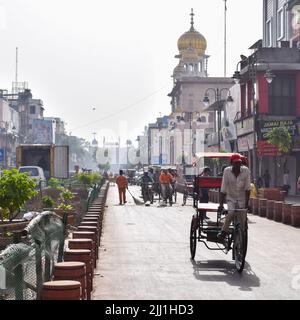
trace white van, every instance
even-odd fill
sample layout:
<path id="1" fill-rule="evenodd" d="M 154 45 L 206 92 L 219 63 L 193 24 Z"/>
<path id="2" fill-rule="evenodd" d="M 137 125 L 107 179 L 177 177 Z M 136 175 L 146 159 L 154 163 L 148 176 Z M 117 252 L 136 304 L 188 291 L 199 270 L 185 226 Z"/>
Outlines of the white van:
<path id="1" fill-rule="evenodd" d="M 35 166 L 23 166 L 19 167 L 19 172 L 22 173 L 28 173 L 28 176 L 33 179 L 36 179 L 37 186 L 41 186 L 42 189 L 46 187 L 46 181 L 43 169 L 41 167 Z"/>

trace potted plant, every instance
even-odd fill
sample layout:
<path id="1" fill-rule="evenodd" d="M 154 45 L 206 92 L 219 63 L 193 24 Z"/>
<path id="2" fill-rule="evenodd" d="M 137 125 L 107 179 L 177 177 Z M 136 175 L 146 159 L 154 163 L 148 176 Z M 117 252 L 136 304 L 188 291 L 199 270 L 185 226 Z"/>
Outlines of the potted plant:
<path id="1" fill-rule="evenodd" d="M 19 213 L 21 208 L 23 207 L 25 203 L 36 195 L 37 195 L 36 187 L 36 183 L 28 177 L 27 173 L 20 173 L 15 168 L 10 170 L 4 170 L 2 175 L 0 179 L 0 191 L 1 217 L 2 221 L 5 220 L 11 221 L 16 218 Z"/>
<path id="2" fill-rule="evenodd" d="M 60 204 L 54 209 L 55 213 L 62 217 L 62 219 L 66 213 L 67 217 L 68 224 L 74 224 L 74 214 L 75 214 L 73 206 L 71 205 L 71 201 L 74 197 L 73 193 L 68 189 L 67 188 L 63 188 L 61 192 L 59 197 L 60 199 Z"/>
<path id="3" fill-rule="evenodd" d="M 53 207 L 55 203 L 54 199 L 50 196 L 45 196 L 42 198 L 43 210 L 45 211 L 49 210 L 47 211 L 53 210 Z"/>
<path id="4" fill-rule="evenodd" d="M 19 230 L 24 228 L 29 222 L 21 219 L 16 219 L 25 203 L 36 195 L 37 195 L 36 187 L 36 183 L 28 177 L 27 173 L 20 173 L 15 169 L 10 170 L 4 170 L 2 175 L 0 179 L 0 216 L 1 220 L 0 225 L 0 233 L 5 237 L 10 237 L 12 235 L 11 231 Z"/>
<path id="5" fill-rule="evenodd" d="M 62 190 L 63 188 L 63 187 L 59 180 L 55 178 L 51 177 L 48 182 L 48 187 L 55 189 Z"/>

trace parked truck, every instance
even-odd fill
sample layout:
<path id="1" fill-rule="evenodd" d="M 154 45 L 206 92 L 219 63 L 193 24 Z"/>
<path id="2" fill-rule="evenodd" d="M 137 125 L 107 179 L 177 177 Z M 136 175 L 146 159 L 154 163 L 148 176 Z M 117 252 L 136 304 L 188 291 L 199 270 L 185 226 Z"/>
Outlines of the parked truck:
<path id="1" fill-rule="evenodd" d="M 18 168 L 21 166 L 39 166 L 44 170 L 45 176 L 48 179 L 52 177 L 56 178 L 67 179 L 69 176 L 69 146 L 67 145 L 57 146 L 59 145 L 33 144 L 22 144 L 17 147 L 16 152 L 16 163 Z"/>

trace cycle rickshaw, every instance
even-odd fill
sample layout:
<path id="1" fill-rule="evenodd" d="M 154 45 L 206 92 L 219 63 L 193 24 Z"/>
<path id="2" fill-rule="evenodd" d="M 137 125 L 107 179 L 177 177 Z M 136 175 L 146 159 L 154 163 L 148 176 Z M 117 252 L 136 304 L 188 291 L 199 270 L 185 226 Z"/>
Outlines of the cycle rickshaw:
<path id="1" fill-rule="evenodd" d="M 235 262 L 235 266 L 238 272 L 242 272 L 244 267 L 247 250 L 248 235 L 247 216 L 247 209 L 236 209 L 235 212 L 233 221 L 230 226 L 229 233 L 224 240 L 218 240 L 217 235 L 221 230 L 225 216 L 228 212 L 227 204 L 222 211 L 218 209 L 219 205 L 216 203 L 201 203 L 198 201 L 200 188 L 221 188 L 222 180 L 222 176 L 212 176 L 206 177 L 200 176 L 196 176 L 194 180 L 194 203 L 195 213 L 192 218 L 190 230 L 190 248 L 191 258 L 194 259 L 196 251 L 197 242 L 202 242 L 210 250 L 220 250 L 227 254 L 231 249 L 232 253 L 232 258 Z M 214 158 L 224 158 L 230 159 L 232 153 L 206 153 L 199 154 L 199 157 Z M 205 220 L 206 212 L 214 212 L 218 215 L 216 221 Z M 210 243 L 215 243 L 214 247 L 208 245 Z"/>
<path id="2" fill-rule="evenodd" d="M 184 183 L 183 196 L 183 201 L 182 206 L 186 205 L 186 202 L 188 198 L 194 199 L 194 181 L 190 179 L 185 179 Z"/>

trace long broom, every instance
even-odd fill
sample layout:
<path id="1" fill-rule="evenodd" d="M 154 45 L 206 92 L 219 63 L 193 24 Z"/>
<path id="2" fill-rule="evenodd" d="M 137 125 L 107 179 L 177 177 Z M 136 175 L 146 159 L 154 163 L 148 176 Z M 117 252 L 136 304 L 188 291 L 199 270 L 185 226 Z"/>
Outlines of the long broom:
<path id="1" fill-rule="evenodd" d="M 144 202 L 140 201 L 140 200 L 133 196 L 128 187 L 127 189 L 129 193 L 132 197 L 136 205 L 144 205 Z"/>

